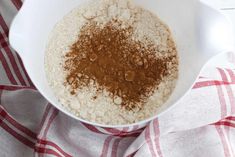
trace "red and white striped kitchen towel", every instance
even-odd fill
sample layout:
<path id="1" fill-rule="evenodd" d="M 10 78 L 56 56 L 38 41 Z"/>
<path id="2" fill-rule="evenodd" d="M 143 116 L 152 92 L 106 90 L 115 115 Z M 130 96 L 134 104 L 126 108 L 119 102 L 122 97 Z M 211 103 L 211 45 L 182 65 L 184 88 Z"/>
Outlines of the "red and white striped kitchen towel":
<path id="1" fill-rule="evenodd" d="M 21 0 L 0 0 L 0 88 L 0 157 L 6 157 L 57 156 L 67 157 L 71 156 L 86 157 L 94 157 L 98 156 L 105 157 L 126 157 L 130 156 L 143 157 L 151 156 L 156 157 L 235 157 L 235 53 L 228 52 L 213 59 L 204 70 L 191 91 L 182 101 L 169 111 L 153 121 L 146 128 L 129 133 L 124 133 L 131 128 L 126 128 L 122 131 L 111 129 L 98 128 L 84 124 L 72 119 L 60 112 L 46 101 L 34 87 L 29 78 L 18 55 L 13 50 L 9 45 L 8 38 L 9 25 L 13 17 L 22 4 Z"/>

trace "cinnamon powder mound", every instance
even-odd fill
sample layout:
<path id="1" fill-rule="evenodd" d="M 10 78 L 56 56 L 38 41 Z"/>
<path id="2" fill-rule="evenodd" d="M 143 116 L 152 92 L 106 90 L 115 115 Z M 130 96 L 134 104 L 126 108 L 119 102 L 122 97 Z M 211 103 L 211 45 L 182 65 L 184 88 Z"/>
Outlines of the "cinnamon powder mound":
<path id="1" fill-rule="evenodd" d="M 72 46 L 70 51 L 65 56 L 66 61 L 64 67 L 68 74 L 66 78 L 66 84 L 71 85 L 71 94 L 75 94 L 81 89 L 89 86 L 93 82 L 97 89 L 97 92 L 102 92 L 105 88 L 110 94 L 110 96 L 116 104 L 120 104 L 130 111 L 137 107 L 142 108 L 142 106 L 146 100 L 154 91 L 162 80 L 168 73 L 167 64 L 171 62 L 172 56 L 164 58 L 160 58 L 156 56 L 157 49 L 151 42 L 146 46 L 140 41 L 132 40 L 133 32 L 133 28 L 130 26 L 126 28 L 121 28 L 122 22 L 114 19 L 101 28 L 96 22 L 91 21 L 81 28 L 79 38 Z"/>

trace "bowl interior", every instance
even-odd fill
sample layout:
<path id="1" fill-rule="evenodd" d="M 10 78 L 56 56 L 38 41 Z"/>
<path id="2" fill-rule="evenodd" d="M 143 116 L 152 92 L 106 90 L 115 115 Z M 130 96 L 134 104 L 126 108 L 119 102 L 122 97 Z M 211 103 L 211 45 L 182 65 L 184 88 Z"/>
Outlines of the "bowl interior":
<path id="1" fill-rule="evenodd" d="M 72 9 L 87 1 L 87 0 L 61 0 L 42 0 L 38 1 L 30 0 L 26 0 L 22 9 L 14 21 L 10 33 L 12 46 L 17 50 L 22 58 L 27 71 L 34 84 L 43 95 L 46 98 L 55 106 L 67 114 L 86 123 L 86 121 L 80 119 L 67 112 L 56 99 L 47 83 L 44 71 L 44 54 L 49 34 L 57 22 Z M 176 88 L 168 101 L 159 110 L 157 114 L 165 110 L 175 103 L 178 99 L 184 95 L 186 91 L 190 88 L 197 76 L 202 66 L 208 58 L 200 48 L 198 40 L 199 36 L 197 22 L 198 17 L 200 16 L 198 6 L 204 5 L 196 0 L 150 0 L 146 1 L 142 0 L 135 0 L 136 3 L 158 15 L 170 28 L 177 45 L 180 59 L 179 78 Z M 140 123 L 144 124 L 147 120 Z M 100 126 L 107 127 L 104 125 L 98 125 Z M 108 126 L 112 128 L 116 126 Z M 99 124 L 89 123 L 92 124 L 97 125 Z"/>

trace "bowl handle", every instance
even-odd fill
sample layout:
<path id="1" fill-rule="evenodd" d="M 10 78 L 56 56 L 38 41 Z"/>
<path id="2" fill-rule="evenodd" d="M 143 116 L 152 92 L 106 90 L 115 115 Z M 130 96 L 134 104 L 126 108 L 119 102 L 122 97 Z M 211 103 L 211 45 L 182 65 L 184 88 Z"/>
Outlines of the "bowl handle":
<path id="1" fill-rule="evenodd" d="M 197 24 L 200 24 L 197 31 L 199 34 L 198 43 L 200 44 L 198 45 L 205 54 L 204 55 L 209 59 L 219 53 L 222 52 L 234 51 L 235 49 L 235 44 L 234 46 L 235 39 L 233 34 L 234 34 L 234 27 L 230 18 L 229 18 L 219 10 L 218 9 L 214 9 L 209 11 L 210 6 L 203 0 L 204 1 L 200 0 L 204 5 L 201 6 L 200 11 L 201 16 L 198 17 L 204 17 L 196 20 Z M 210 18 L 210 17 L 214 17 L 215 18 Z"/>

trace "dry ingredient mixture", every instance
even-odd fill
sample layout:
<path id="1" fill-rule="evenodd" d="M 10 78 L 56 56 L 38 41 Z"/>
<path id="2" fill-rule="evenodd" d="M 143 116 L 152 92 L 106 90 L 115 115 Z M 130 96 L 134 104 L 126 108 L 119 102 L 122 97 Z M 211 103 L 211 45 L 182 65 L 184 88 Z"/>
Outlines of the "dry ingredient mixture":
<path id="1" fill-rule="evenodd" d="M 167 100 L 174 88 L 177 79 L 178 71 L 178 61 L 176 48 L 170 32 L 167 26 L 160 21 L 157 17 L 150 12 L 134 5 L 132 1 L 120 0 L 106 0 L 104 1 L 95 1 L 74 10 L 58 23 L 52 33 L 47 49 L 45 60 L 45 67 L 49 83 L 61 103 L 70 111 L 79 117 L 87 120 L 104 124 L 126 124 L 136 122 L 150 117 L 154 115 L 159 107 Z"/>

